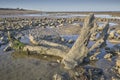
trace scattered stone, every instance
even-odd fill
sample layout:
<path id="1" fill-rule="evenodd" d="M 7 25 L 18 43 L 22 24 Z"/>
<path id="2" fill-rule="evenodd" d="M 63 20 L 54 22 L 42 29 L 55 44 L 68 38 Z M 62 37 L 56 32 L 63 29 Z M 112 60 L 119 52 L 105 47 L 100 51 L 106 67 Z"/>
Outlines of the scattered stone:
<path id="1" fill-rule="evenodd" d="M 47 56 L 44 56 L 44 58 L 47 58 Z"/>
<path id="2" fill-rule="evenodd" d="M 115 37 L 115 31 L 113 31 L 109 33 L 109 37 L 110 39 L 114 39 Z"/>
<path id="3" fill-rule="evenodd" d="M 116 67 L 119 68 L 120 68 L 120 58 L 119 56 L 116 60 Z"/>
<path id="4" fill-rule="evenodd" d="M 96 60 L 97 60 L 96 56 L 91 56 L 90 59 L 91 61 Z"/>
<path id="5" fill-rule="evenodd" d="M 113 54 L 109 53 L 105 55 L 104 58 L 110 60 L 112 56 L 112 55 Z"/>
<path id="6" fill-rule="evenodd" d="M 75 76 L 78 77 L 80 76 L 79 72 L 75 72 Z"/>
<path id="7" fill-rule="evenodd" d="M 119 34 L 120 34 L 120 30 L 115 31 Z"/>
<path id="8" fill-rule="evenodd" d="M 61 38 L 61 41 L 63 42 L 67 41 L 63 38 Z"/>
<path id="9" fill-rule="evenodd" d="M 116 75 L 116 76 L 120 78 L 120 57 L 119 55 L 116 59 L 115 65 L 113 66 L 112 70 Z M 118 79 L 117 78 L 117 80 L 118 80 Z"/>
<path id="10" fill-rule="evenodd" d="M 61 74 L 57 74 L 53 75 L 53 80 L 70 80 L 69 75 L 67 73 L 63 73 L 60 75 Z"/>
<path id="11" fill-rule="evenodd" d="M 69 40 L 68 41 L 69 44 L 73 44 L 74 42 L 75 41 L 71 39 Z"/>
<path id="12" fill-rule="evenodd" d="M 98 60 L 97 54 L 98 56 L 100 53 L 101 52 L 97 52 L 95 53 L 91 56 L 90 55 L 90 60 Z"/>
<path id="13" fill-rule="evenodd" d="M 59 60 L 56 61 L 59 63 L 61 63 L 61 61 Z"/>
<path id="14" fill-rule="evenodd" d="M 56 73 L 53 77 L 53 80 L 65 80 L 61 75 L 57 74 Z"/>

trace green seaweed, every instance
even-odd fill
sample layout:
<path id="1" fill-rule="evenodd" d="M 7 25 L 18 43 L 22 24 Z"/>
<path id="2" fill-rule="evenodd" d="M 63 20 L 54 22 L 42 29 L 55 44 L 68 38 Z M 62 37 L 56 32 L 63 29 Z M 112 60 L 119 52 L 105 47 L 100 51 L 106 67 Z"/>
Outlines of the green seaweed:
<path id="1" fill-rule="evenodd" d="M 14 40 L 12 43 L 13 47 L 12 45 L 13 49 L 18 50 L 23 50 L 23 49 L 25 45 L 26 44 L 24 44 L 18 40 Z"/>
<path id="2" fill-rule="evenodd" d="M 12 44 L 12 48 L 15 50 L 23 50 L 23 49 L 25 45 L 26 44 L 24 44 L 18 40 L 13 36 L 12 35 L 8 30 L 8 39 Z"/>

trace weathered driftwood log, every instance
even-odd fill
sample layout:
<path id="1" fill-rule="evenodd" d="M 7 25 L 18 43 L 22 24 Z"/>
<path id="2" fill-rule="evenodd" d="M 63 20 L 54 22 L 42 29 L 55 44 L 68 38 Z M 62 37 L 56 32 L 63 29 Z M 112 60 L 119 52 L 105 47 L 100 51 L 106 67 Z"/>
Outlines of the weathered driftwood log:
<path id="1" fill-rule="evenodd" d="M 108 37 L 108 33 L 107 32 L 109 28 L 109 24 L 107 23 L 106 23 L 103 30 L 98 39 L 95 43 L 89 50 L 89 52 L 96 48 L 104 45 L 105 43 L 106 45 L 106 41 Z"/>
<path id="2" fill-rule="evenodd" d="M 62 58 L 66 55 L 67 52 L 68 54 L 69 48 L 65 47 L 67 48 L 63 47 L 65 48 L 59 47 L 54 47 L 48 46 L 50 47 L 46 46 L 48 47 L 44 46 L 46 47 L 42 46 L 36 46 L 26 45 L 23 50 L 26 51 L 28 50 L 32 52 L 32 51 L 37 53 L 40 54 L 44 54 L 49 55 L 58 56 Z"/>
<path id="3" fill-rule="evenodd" d="M 31 35 L 29 35 L 30 41 L 34 44 L 36 44 L 32 46 L 30 45 L 26 45 L 23 50 L 26 51 L 28 50 L 32 52 L 33 51 L 38 53 L 39 54 L 45 54 L 49 55 L 58 56 L 62 58 L 63 58 L 63 55 L 64 57 L 67 52 L 68 54 L 68 52 L 70 48 L 69 48 L 66 46 L 56 43 L 45 40 L 41 40 L 37 41 L 33 39 L 35 38 Z"/>
<path id="4" fill-rule="evenodd" d="M 84 24 L 84 25 L 81 31 L 80 35 L 75 43 L 67 55 L 63 58 L 62 62 L 65 66 L 65 68 L 70 69 L 74 68 L 74 67 L 83 62 L 84 58 L 86 57 L 89 52 L 104 42 L 105 42 L 106 38 L 107 40 L 107 36 L 108 26 L 109 28 L 108 24 L 106 24 L 104 29 L 101 35 L 101 36 L 97 42 L 89 49 L 88 50 L 87 46 L 89 42 L 89 38 L 90 40 L 91 34 L 92 34 L 96 31 L 97 27 L 97 26 L 94 25 L 95 20 L 94 15 L 95 14 L 92 14 L 86 18 Z"/>
<path id="5" fill-rule="evenodd" d="M 94 14 L 92 14 L 86 18 L 84 22 L 84 25 L 82 29 L 79 37 L 78 38 L 69 52 L 63 59 L 62 62 L 65 66 L 65 68 L 69 69 L 73 68 L 83 61 L 84 57 L 86 57 L 88 52 L 87 44 L 88 44 L 91 34 L 92 31 L 90 31 L 93 26 L 94 21 L 95 17 L 94 19 Z"/>
<path id="6" fill-rule="evenodd" d="M 76 41 L 70 51 L 69 48 L 59 44 L 47 41 L 41 40 L 43 41 L 39 42 L 36 43 L 42 45 L 40 46 L 30 46 L 28 45 L 24 47 L 24 50 L 28 50 L 29 49 L 31 51 L 36 51 L 37 53 L 51 55 L 58 56 L 63 58 L 62 62 L 65 66 L 65 68 L 70 69 L 74 68 L 74 67 L 83 62 L 84 59 L 88 54 L 90 52 L 99 46 L 104 45 L 108 36 L 107 32 L 109 27 L 109 24 L 107 23 L 104 28 L 101 34 L 99 35 L 101 35 L 93 46 L 89 48 L 87 47 L 90 40 L 89 40 L 92 34 L 94 34 L 98 28 L 98 27 L 95 20 L 94 15 L 95 14 L 89 14 L 91 15 L 85 18 L 87 19 L 85 19 L 83 28 L 81 30 L 80 35 Z"/>

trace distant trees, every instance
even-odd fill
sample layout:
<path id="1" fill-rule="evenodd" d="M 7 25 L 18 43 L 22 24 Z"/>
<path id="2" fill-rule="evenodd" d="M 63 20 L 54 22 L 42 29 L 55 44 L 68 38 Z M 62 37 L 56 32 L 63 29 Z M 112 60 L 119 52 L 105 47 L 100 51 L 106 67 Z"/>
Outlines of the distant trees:
<path id="1" fill-rule="evenodd" d="M 26 9 L 20 8 L 0 8 L 0 10 L 24 10 Z"/>

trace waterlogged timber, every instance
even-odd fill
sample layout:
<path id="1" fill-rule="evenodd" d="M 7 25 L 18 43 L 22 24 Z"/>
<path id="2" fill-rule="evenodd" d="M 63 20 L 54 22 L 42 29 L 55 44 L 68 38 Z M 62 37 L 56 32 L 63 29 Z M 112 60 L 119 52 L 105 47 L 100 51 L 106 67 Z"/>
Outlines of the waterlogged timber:
<path id="1" fill-rule="evenodd" d="M 12 57 L 15 59 L 20 58 L 31 58 L 29 57 L 38 59 L 42 60 L 51 61 L 56 61 L 54 62 L 58 61 L 61 61 L 63 59 L 60 57 L 51 55 L 43 54 L 38 54 L 35 52 L 29 52 L 29 53 L 26 51 L 16 51 L 12 53 Z"/>

